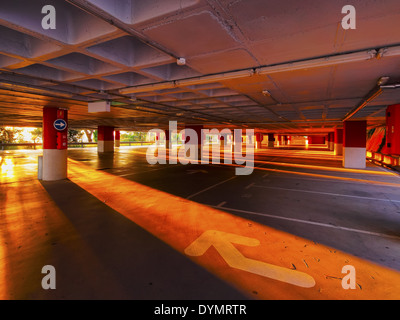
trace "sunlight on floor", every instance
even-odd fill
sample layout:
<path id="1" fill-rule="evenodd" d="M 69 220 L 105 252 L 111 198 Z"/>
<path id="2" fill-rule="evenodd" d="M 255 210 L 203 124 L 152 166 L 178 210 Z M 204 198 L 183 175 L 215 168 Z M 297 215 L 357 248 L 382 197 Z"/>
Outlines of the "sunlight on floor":
<path id="1" fill-rule="evenodd" d="M 183 199 L 104 172 L 99 172 L 72 160 L 69 163 L 69 179 L 123 215 L 139 225 L 183 254 L 188 247 L 197 241 L 204 241 L 198 239 L 206 232 L 214 231 L 218 234 L 230 235 L 230 241 L 240 245 L 226 247 L 226 241 L 221 237 L 214 239 L 213 249 L 207 250 L 201 255 L 194 254 L 191 259 L 219 277 L 239 288 L 254 298 L 267 299 L 381 299 L 399 298 L 400 292 L 394 288 L 400 286 L 400 273 L 394 271 L 302 238 L 294 236 L 213 208 Z M 249 260 L 258 267 L 268 265 L 278 266 L 287 272 L 291 270 L 311 276 L 317 284 L 311 288 L 306 288 L 270 278 L 260 276 L 263 271 L 254 272 L 242 266 Z M 357 283 L 360 290 L 344 290 L 341 285 L 342 269 L 345 265 L 353 265 L 357 271 Z M 260 242 L 259 246 L 249 246 L 247 242 L 239 239 L 253 239 Z M 247 270 L 240 270 L 240 266 Z"/>

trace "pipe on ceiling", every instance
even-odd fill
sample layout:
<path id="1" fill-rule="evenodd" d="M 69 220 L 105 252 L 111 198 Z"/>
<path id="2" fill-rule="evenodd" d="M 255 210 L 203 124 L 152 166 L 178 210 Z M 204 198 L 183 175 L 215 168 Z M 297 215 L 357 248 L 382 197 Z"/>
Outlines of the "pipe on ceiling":
<path id="1" fill-rule="evenodd" d="M 374 50 L 361 51 L 313 59 L 292 62 L 268 66 L 246 69 L 203 76 L 156 83 L 148 85 L 143 85 L 123 88 L 119 89 L 120 93 L 126 94 L 162 90 L 168 88 L 172 88 L 193 85 L 204 84 L 234 79 L 240 79 L 250 77 L 254 75 L 268 75 L 278 73 L 324 67 L 334 66 L 348 63 L 366 61 L 373 59 L 377 59 L 378 52 L 382 52 L 382 50 Z M 395 56 L 400 55 L 400 46 L 398 47 L 386 48 L 384 56 Z M 384 55 L 380 55 L 380 60 Z"/>

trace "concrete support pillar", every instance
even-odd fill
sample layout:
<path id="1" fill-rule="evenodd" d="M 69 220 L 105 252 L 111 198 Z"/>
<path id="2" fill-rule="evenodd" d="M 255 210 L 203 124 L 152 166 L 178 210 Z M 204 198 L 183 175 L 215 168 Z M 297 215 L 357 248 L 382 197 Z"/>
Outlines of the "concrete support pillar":
<path id="1" fill-rule="evenodd" d="M 166 150 L 172 149 L 171 133 L 170 130 L 165 130 L 165 146 Z"/>
<path id="2" fill-rule="evenodd" d="M 343 129 L 335 128 L 334 137 L 334 154 L 339 156 L 343 154 Z"/>
<path id="3" fill-rule="evenodd" d="M 343 166 L 346 168 L 357 168 L 362 169 L 366 167 L 366 139 L 367 125 L 366 121 L 345 121 L 343 131 Z"/>
<path id="4" fill-rule="evenodd" d="M 326 142 L 328 150 L 330 150 L 331 142 L 331 135 L 329 132 L 326 137 Z"/>
<path id="5" fill-rule="evenodd" d="M 285 135 L 281 135 L 280 138 L 280 145 L 283 146 L 286 144 L 285 141 L 286 143 L 285 138 L 286 136 Z"/>
<path id="6" fill-rule="evenodd" d="M 203 150 L 202 147 L 203 140 L 205 140 L 205 135 L 203 138 L 203 133 L 202 131 L 204 127 L 203 125 L 187 125 L 186 127 L 185 125 L 185 130 L 190 129 L 195 131 L 197 136 L 197 141 L 194 141 L 194 140 L 190 138 L 190 136 L 188 132 L 185 132 L 185 144 L 192 145 L 197 145 L 198 154 L 201 158 L 202 150 Z"/>
<path id="7" fill-rule="evenodd" d="M 117 130 L 115 132 L 115 147 L 120 147 L 120 132 L 121 131 Z"/>
<path id="8" fill-rule="evenodd" d="M 219 136 L 220 148 L 221 150 L 225 150 L 224 149 L 227 144 L 227 135 L 222 134 Z"/>
<path id="9" fill-rule="evenodd" d="M 269 133 L 271 134 L 268 134 L 268 148 L 272 148 L 274 147 L 275 137 L 273 133 Z"/>
<path id="10" fill-rule="evenodd" d="M 329 134 L 328 132 L 328 149 L 331 151 L 335 150 L 334 149 L 334 136 L 335 136 L 334 132 L 330 132 Z"/>
<path id="11" fill-rule="evenodd" d="M 98 153 L 105 153 L 114 152 L 114 129 L 113 127 L 105 126 L 98 126 L 98 140 L 97 144 L 98 148 Z"/>
<path id="12" fill-rule="evenodd" d="M 263 134 L 261 133 L 256 133 L 255 137 L 256 139 L 256 149 L 261 149 L 262 147 Z"/>
<path id="13" fill-rule="evenodd" d="M 203 131 L 204 127 L 203 125 L 189 125 L 184 127 L 186 128 L 184 129 L 191 129 L 195 131 L 197 135 L 197 141 L 193 141 L 190 139 L 189 138 L 187 133 L 184 135 L 186 136 L 185 139 L 186 143 L 193 144 L 197 144 L 200 148 L 203 140 L 203 134 L 202 129 Z M 205 137 L 204 138 L 205 140 Z"/>
<path id="14" fill-rule="evenodd" d="M 246 137 L 246 145 L 255 145 L 255 136 L 253 135 L 247 134 Z"/>
<path id="15" fill-rule="evenodd" d="M 41 178 L 45 181 L 53 181 L 65 179 L 67 178 L 67 164 L 68 132 L 67 123 L 68 119 L 67 110 L 55 108 L 49 108 L 45 107 L 43 110 L 43 146 L 42 173 Z"/>
<path id="16" fill-rule="evenodd" d="M 156 132 L 155 137 L 155 143 L 156 145 L 160 145 L 161 143 L 161 139 L 160 132 Z"/>

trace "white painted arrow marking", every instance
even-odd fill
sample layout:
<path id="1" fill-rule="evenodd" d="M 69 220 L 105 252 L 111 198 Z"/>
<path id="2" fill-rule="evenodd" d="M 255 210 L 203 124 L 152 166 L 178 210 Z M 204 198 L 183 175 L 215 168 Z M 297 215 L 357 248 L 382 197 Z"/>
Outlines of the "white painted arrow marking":
<path id="1" fill-rule="evenodd" d="M 261 243 L 256 239 L 214 230 L 206 231 L 197 239 L 184 250 L 185 254 L 189 256 L 202 256 L 212 245 L 214 247 L 230 267 L 287 283 L 306 288 L 310 288 L 315 286 L 315 282 L 314 278 L 307 274 L 302 272 L 270 264 L 260 261 L 247 258 L 240 253 L 233 245 L 232 243 L 249 246 L 257 246 Z"/>
<path id="2" fill-rule="evenodd" d="M 187 174 L 190 174 L 203 173 L 207 174 L 209 172 L 205 170 L 197 169 L 199 170 L 187 170 Z"/>

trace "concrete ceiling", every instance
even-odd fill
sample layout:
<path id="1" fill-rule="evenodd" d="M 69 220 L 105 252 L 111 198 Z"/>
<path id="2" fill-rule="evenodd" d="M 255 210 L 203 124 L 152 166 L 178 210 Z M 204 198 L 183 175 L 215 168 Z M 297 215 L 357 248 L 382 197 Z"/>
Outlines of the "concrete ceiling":
<path id="1" fill-rule="evenodd" d="M 342 8 L 349 1 L 239 0 L 56 0 L 15 0 L 2 2 L 0 12 L 0 125 L 41 126 L 42 110 L 44 106 L 64 107 L 69 109 L 70 126 L 77 128 L 94 128 L 98 125 L 108 125 L 127 130 L 162 127 L 171 119 L 183 124 L 203 124 L 216 127 L 249 127 L 271 132 L 330 131 L 352 112 L 351 119 L 367 119 L 370 125 L 383 125 L 386 105 L 400 103 L 400 90 L 395 86 L 400 80 L 400 6 L 397 0 L 353 0 L 351 4 L 356 8 L 357 27 L 354 31 L 341 28 Z M 56 29 L 43 29 L 41 23 L 44 16 L 41 12 L 44 5 L 53 5 L 56 10 Z M 88 102 L 111 99 L 111 113 L 88 113 Z M 209 75 L 221 75 L 240 70 L 251 72 L 251 76 L 229 79 L 206 78 Z M 390 77 L 383 88 L 377 84 L 380 77 Z M 180 81 L 189 78 L 196 80 L 192 85 L 180 85 Z M 177 65 L 176 60 L 181 57 L 186 59 L 186 65 Z M 157 87 L 158 83 L 167 83 L 168 89 Z M 136 94 L 121 93 L 128 87 Z M 150 84 L 156 84 L 152 90 L 146 89 Z M 262 94 L 266 89 L 270 95 Z"/>

